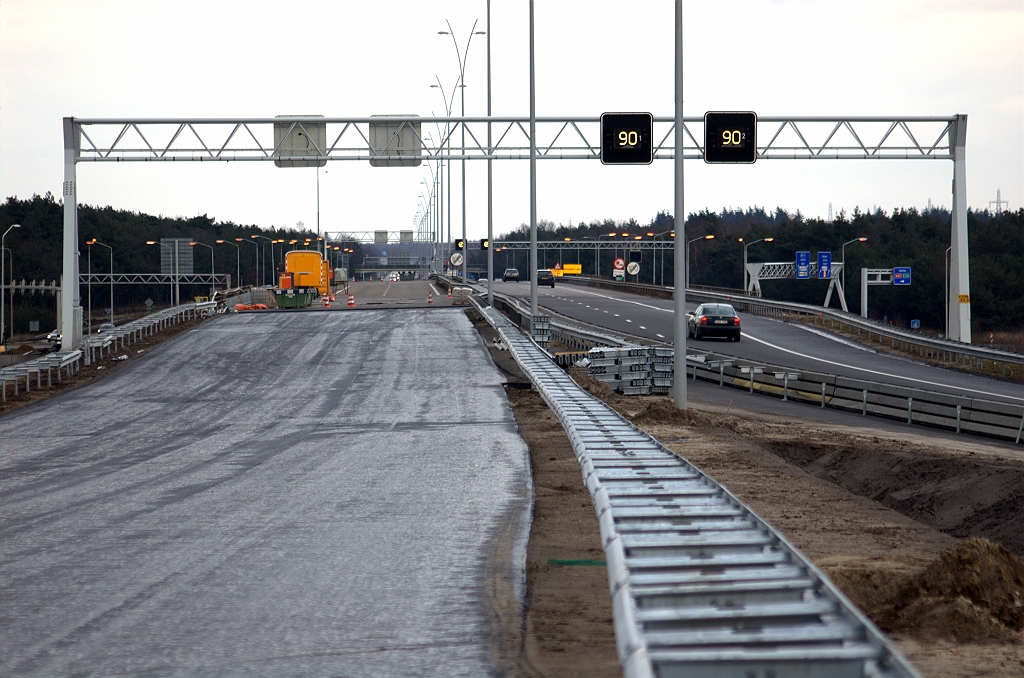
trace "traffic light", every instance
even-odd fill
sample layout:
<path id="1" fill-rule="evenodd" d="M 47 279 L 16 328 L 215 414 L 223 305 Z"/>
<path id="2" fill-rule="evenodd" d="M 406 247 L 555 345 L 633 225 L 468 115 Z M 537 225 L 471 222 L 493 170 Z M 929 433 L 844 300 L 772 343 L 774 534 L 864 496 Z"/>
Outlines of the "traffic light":
<path id="1" fill-rule="evenodd" d="M 489 240 L 485 238 L 480 240 L 480 246 L 482 250 L 486 250 L 489 249 Z"/>
<path id="2" fill-rule="evenodd" d="M 455 245 L 457 250 L 464 250 L 465 248 L 465 240 L 461 239 L 456 239 L 455 241 Z"/>

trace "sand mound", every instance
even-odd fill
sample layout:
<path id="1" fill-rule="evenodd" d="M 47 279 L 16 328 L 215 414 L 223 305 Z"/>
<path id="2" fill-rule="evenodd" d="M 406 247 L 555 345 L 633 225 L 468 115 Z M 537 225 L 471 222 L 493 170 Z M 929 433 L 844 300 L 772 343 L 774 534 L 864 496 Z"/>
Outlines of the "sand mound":
<path id="1" fill-rule="evenodd" d="M 651 399 L 644 403 L 640 410 L 631 418 L 634 423 L 642 425 L 682 425 L 687 426 L 696 423 L 691 412 L 678 409 L 672 401 L 666 398 Z"/>
<path id="2" fill-rule="evenodd" d="M 1021 631 L 1024 627 L 1024 564 L 1002 546 L 981 538 L 974 537 L 959 542 L 942 553 L 939 558 L 920 571 L 898 580 L 867 571 L 835 573 L 834 581 L 886 631 L 924 638 L 948 639 L 958 642 L 1024 640 Z"/>

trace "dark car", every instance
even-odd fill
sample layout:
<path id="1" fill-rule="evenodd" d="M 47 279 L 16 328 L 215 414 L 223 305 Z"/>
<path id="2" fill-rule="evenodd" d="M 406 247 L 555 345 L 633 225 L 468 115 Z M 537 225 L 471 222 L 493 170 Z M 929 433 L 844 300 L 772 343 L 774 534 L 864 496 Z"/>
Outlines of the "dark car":
<path id="1" fill-rule="evenodd" d="M 731 305 L 727 304 L 709 304 L 699 305 L 693 314 L 688 314 L 688 333 L 691 338 L 700 339 L 707 337 L 723 337 L 733 341 L 740 341 L 741 334 L 740 319 Z"/>
<path id="2" fill-rule="evenodd" d="M 555 286 L 555 277 L 550 269 L 542 269 L 537 271 L 537 285 L 550 285 L 553 289 Z"/>
<path id="3" fill-rule="evenodd" d="M 517 268 L 506 268 L 502 276 L 502 281 L 507 282 L 511 280 L 518 282 L 520 281 L 520 276 Z"/>

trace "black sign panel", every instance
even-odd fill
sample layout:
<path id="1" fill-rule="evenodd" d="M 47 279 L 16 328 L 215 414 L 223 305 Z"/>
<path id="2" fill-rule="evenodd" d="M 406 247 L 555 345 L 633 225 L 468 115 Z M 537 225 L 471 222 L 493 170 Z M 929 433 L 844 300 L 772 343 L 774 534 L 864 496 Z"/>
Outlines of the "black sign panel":
<path id="1" fill-rule="evenodd" d="M 651 164 L 653 160 L 652 134 L 653 130 L 653 116 L 649 113 L 604 113 L 601 117 L 601 163 L 606 164 Z"/>
<path id="2" fill-rule="evenodd" d="M 705 146 L 704 159 L 706 163 L 755 163 L 757 149 L 756 136 L 756 114 L 752 112 L 707 112 L 705 116 Z"/>

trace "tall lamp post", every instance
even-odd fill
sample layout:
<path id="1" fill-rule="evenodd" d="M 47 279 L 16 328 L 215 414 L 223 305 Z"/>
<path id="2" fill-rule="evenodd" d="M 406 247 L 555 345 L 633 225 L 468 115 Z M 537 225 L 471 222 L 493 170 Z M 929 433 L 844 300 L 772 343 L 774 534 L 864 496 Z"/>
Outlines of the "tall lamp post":
<path id="1" fill-rule="evenodd" d="M 259 245 L 251 240 L 247 240 L 243 238 L 235 238 L 235 243 L 240 243 L 244 242 L 252 245 L 256 248 L 255 255 L 256 256 L 255 265 L 256 280 L 257 280 L 256 286 L 259 286 L 260 279 L 259 260 Z"/>
<path id="2" fill-rule="evenodd" d="M 110 273 L 111 277 L 110 282 L 110 315 L 111 323 L 114 323 L 114 281 L 113 258 L 112 247 L 99 242 L 94 237 L 91 241 L 87 241 L 86 244 L 91 246 L 96 245 L 106 247 L 110 252 Z M 90 332 L 91 330 L 91 288 L 90 290 Z M 89 264 L 90 268 L 90 279 L 91 277 L 91 248 L 90 251 L 90 260 Z"/>
<path id="3" fill-rule="evenodd" d="M 238 288 L 242 287 L 242 282 L 240 274 L 240 249 L 237 244 L 224 240 L 219 239 L 214 241 L 217 244 L 225 244 L 233 246 L 236 248 L 236 284 Z"/>
<path id="4" fill-rule="evenodd" d="M 737 240 L 743 244 L 743 289 L 745 293 L 748 287 L 747 258 L 747 250 L 749 246 L 761 242 L 771 242 L 775 239 L 772 237 L 764 238 L 747 243 L 746 243 L 742 237 Z"/>
<path id="5" fill-rule="evenodd" d="M 189 245 L 193 247 L 198 246 L 202 246 L 211 250 L 211 289 L 210 293 L 211 299 L 215 292 L 215 284 L 214 249 L 213 247 L 197 241 L 190 241 Z"/>
<path id="6" fill-rule="evenodd" d="M 690 267 L 689 244 L 702 240 L 709 240 L 714 239 L 715 235 L 711 234 L 689 240 L 686 244 L 686 260 L 685 283 L 685 287 L 689 289 L 689 271 Z"/>
<path id="7" fill-rule="evenodd" d="M 174 272 L 170 286 L 170 306 L 176 306 L 176 283 L 178 279 L 178 273 L 177 240 L 175 240 L 175 244 L 173 248 L 168 244 L 156 241 L 146 241 L 146 245 L 158 245 L 161 247 L 166 247 L 174 252 Z"/>
<path id="8" fill-rule="evenodd" d="M 447 220 L 447 236 L 446 245 L 441 258 L 447 258 L 451 245 L 451 163 L 449 159 L 448 164 Z M 435 76 L 438 84 L 429 86 L 433 88 L 438 88 L 445 106 L 446 115 L 450 118 L 456 86 L 453 86 L 451 96 L 446 99 L 439 77 Z M 441 196 L 441 230 L 444 230 L 445 203 L 444 199 L 444 161 L 440 160 L 439 165 L 440 184 Z M 449 157 L 451 153 L 450 144 L 450 123 L 446 123 L 445 131 L 442 136 L 439 128 L 439 134 L 442 144 L 447 143 Z M 439 232 L 438 241 L 441 242 L 441 236 Z"/>
<path id="9" fill-rule="evenodd" d="M 12 224 L 4 233 L 0 240 L 0 345 L 6 342 L 5 314 L 5 309 L 4 305 L 6 281 L 5 262 L 6 261 L 3 255 L 5 248 L 3 244 L 7 234 L 13 229 L 22 227 L 20 224 Z M 12 276 L 13 274 L 13 253 L 12 256 Z M 13 318 L 12 320 L 12 333 L 13 331 Z"/>
<path id="10" fill-rule="evenodd" d="M 271 238 L 257 234 L 249 236 L 252 240 L 261 239 L 268 241 L 271 245 L 271 284 L 273 284 L 273 272 L 275 269 L 276 263 L 273 246 L 276 241 Z M 266 257 L 264 252 L 264 281 L 266 277 Z M 283 244 L 282 246 L 282 259 L 283 257 Z"/>
<path id="11" fill-rule="evenodd" d="M 460 117 L 465 117 L 465 84 L 464 80 L 466 60 L 473 35 L 484 34 L 484 31 L 475 32 L 476 20 L 467 39 L 465 53 L 461 52 L 449 22 L 446 19 L 449 31 L 438 31 L 440 35 L 447 34 L 451 36 L 456 50 L 460 73 L 459 84 L 461 91 L 461 110 Z M 463 157 L 461 164 L 462 235 L 463 241 L 467 242 L 466 195 L 466 187 L 465 158 Z M 465 156 L 465 122 L 461 122 L 461 154 Z M 463 280 L 467 280 L 468 256 L 463 258 Z"/>
<path id="12" fill-rule="evenodd" d="M 602 234 L 598 235 L 597 241 L 597 245 L 595 249 L 596 254 L 595 257 L 595 276 L 600 278 L 600 270 L 599 266 L 600 260 L 600 242 L 601 238 L 605 237 L 614 238 L 616 235 L 616 233 L 611 233 L 606 235 Z"/>
<path id="13" fill-rule="evenodd" d="M 843 266 L 841 275 L 842 277 L 842 282 L 844 293 L 846 289 L 845 280 L 845 246 L 857 242 L 863 243 L 867 241 L 867 237 L 859 237 L 847 242 L 843 244 L 841 248 L 842 256 L 841 258 Z"/>

